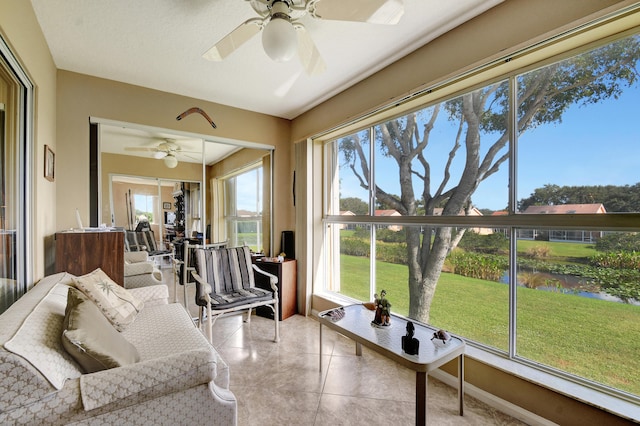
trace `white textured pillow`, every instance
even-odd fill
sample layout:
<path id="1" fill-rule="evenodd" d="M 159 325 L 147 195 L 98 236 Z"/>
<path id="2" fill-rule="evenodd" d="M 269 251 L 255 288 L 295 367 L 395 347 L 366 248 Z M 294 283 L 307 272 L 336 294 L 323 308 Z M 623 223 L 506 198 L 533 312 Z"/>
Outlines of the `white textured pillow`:
<path id="1" fill-rule="evenodd" d="M 75 278 L 76 287 L 98 306 L 98 307 L 105 316 L 114 326 L 118 331 L 122 331 L 135 320 L 138 313 L 143 307 L 143 302 L 134 297 L 131 293 L 111 280 L 105 272 L 99 268 L 88 274 Z"/>

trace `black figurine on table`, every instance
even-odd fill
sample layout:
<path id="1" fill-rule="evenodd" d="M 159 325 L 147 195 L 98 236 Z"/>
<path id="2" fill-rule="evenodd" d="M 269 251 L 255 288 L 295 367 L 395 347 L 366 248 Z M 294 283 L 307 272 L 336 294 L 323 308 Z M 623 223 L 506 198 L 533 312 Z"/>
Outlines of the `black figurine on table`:
<path id="1" fill-rule="evenodd" d="M 418 339 L 414 337 L 415 328 L 414 324 L 410 321 L 408 321 L 406 327 L 407 334 L 404 336 L 402 336 L 402 348 L 404 352 L 410 355 L 417 355 L 419 351 L 419 343 L 420 343 Z"/>

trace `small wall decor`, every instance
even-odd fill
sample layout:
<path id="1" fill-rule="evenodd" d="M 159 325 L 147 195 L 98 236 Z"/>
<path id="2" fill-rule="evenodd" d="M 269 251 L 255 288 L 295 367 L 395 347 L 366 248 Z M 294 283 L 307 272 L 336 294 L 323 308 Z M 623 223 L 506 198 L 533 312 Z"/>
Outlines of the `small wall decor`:
<path id="1" fill-rule="evenodd" d="M 53 182 L 55 179 L 55 155 L 52 149 L 47 145 L 45 145 L 44 166 L 44 177 L 48 180 Z"/>
<path id="2" fill-rule="evenodd" d="M 193 107 L 188 109 L 176 117 L 176 120 L 180 120 L 189 115 L 193 113 L 197 113 L 203 116 L 209 123 L 214 129 L 216 129 L 216 125 L 205 111 L 200 108 L 196 107 Z"/>
<path id="3" fill-rule="evenodd" d="M 169 202 L 163 202 L 163 209 L 168 210 L 170 210 L 172 207 L 171 203 Z"/>

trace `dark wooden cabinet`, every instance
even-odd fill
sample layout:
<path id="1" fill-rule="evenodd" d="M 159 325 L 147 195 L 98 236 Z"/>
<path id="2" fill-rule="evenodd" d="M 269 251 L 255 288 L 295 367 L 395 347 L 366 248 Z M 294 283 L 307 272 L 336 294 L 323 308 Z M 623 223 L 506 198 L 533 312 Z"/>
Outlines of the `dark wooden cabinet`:
<path id="1" fill-rule="evenodd" d="M 279 309 L 279 319 L 283 320 L 297 313 L 297 264 L 296 260 L 286 260 L 283 262 L 274 262 L 256 261 L 255 264 L 261 269 L 278 277 Z M 256 272 L 255 274 L 256 286 L 266 289 L 271 289 L 268 277 Z M 268 307 L 258 307 L 256 310 L 257 315 L 273 319 L 273 311 Z"/>
<path id="2" fill-rule="evenodd" d="M 124 231 L 76 232 L 70 231 L 68 232 L 59 232 L 55 234 L 56 259 L 55 268 L 56 272 L 67 272 L 77 276 L 87 274 L 100 267 L 110 278 L 120 285 L 124 284 Z"/>

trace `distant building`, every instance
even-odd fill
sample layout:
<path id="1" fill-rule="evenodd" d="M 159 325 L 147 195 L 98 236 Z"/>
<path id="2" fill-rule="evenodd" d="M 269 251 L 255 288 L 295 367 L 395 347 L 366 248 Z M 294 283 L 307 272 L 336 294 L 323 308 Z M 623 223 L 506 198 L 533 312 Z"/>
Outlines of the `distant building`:
<path id="1" fill-rule="evenodd" d="M 589 243 L 593 243 L 603 236 L 604 232 L 600 231 L 560 230 L 538 230 L 533 229 L 529 230 L 519 230 L 518 234 L 518 238 L 551 241 L 568 241 Z M 595 203 L 591 204 L 572 204 L 554 205 L 530 206 L 521 214 L 606 214 L 606 210 L 602 203 Z"/>
<path id="2" fill-rule="evenodd" d="M 397 211 L 393 209 L 385 209 L 383 210 L 375 210 L 375 216 L 389 217 L 396 216 L 401 216 L 401 214 Z M 388 225 L 390 226 L 386 226 L 386 228 L 392 231 L 396 232 L 401 230 L 403 226 L 397 225 Z"/>
<path id="3" fill-rule="evenodd" d="M 562 205 L 554 205 L 532 206 L 527 207 L 523 214 L 601 214 L 606 213 L 606 210 L 602 204 L 564 204 Z"/>
<path id="4" fill-rule="evenodd" d="M 351 229 L 351 230 L 355 229 L 355 224 L 351 224 L 353 223 L 349 224 L 340 224 L 338 225 L 338 229 Z M 355 213 L 352 212 L 347 210 L 348 211 L 340 211 L 340 215 L 343 216 L 355 216 Z"/>

